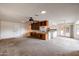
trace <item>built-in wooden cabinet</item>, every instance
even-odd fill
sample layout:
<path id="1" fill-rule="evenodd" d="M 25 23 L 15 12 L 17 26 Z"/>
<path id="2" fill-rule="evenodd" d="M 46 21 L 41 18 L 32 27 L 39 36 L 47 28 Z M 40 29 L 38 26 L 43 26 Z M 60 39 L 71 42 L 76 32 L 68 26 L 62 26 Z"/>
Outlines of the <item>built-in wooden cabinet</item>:
<path id="1" fill-rule="evenodd" d="M 40 26 L 48 26 L 48 21 L 46 20 L 44 21 L 38 21 L 34 23 L 31 24 L 31 30 L 32 32 L 30 32 L 30 37 L 36 38 L 44 40 L 48 39 L 47 38 L 47 33 L 41 32 L 40 31 Z M 33 31 L 33 30 L 34 30 L 35 31 Z M 38 31 L 38 32 L 37 33 L 37 31 Z"/>
<path id="2" fill-rule="evenodd" d="M 39 21 L 35 23 L 32 23 L 31 25 L 31 29 L 34 30 L 39 30 L 40 26 L 48 26 L 48 21 L 44 20 L 46 21 Z"/>
<path id="3" fill-rule="evenodd" d="M 30 32 L 31 37 L 40 39 L 45 40 L 47 39 L 47 34 L 45 33 L 40 33 L 34 32 Z"/>

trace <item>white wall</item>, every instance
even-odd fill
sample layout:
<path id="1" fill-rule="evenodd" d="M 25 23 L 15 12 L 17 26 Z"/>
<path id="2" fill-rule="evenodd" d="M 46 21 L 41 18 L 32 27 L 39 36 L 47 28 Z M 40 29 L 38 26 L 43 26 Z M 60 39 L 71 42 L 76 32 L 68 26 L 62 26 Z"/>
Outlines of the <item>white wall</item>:
<path id="1" fill-rule="evenodd" d="M 0 30 L 1 28 L 1 33 L 0 38 L 6 38 L 17 37 L 22 36 L 25 32 L 26 31 L 25 24 L 16 22 L 6 21 L 1 21 L 1 25 Z"/>
<path id="2" fill-rule="evenodd" d="M 1 37 L 1 19 L 0 21 L 0 39 Z"/>

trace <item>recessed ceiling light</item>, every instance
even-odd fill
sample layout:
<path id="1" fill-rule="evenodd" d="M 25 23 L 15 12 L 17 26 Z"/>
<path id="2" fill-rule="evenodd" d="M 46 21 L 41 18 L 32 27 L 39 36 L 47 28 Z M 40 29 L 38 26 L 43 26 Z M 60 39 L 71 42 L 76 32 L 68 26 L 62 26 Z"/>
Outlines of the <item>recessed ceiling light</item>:
<path id="1" fill-rule="evenodd" d="M 41 14 L 45 14 L 47 12 L 45 11 L 41 11 Z"/>

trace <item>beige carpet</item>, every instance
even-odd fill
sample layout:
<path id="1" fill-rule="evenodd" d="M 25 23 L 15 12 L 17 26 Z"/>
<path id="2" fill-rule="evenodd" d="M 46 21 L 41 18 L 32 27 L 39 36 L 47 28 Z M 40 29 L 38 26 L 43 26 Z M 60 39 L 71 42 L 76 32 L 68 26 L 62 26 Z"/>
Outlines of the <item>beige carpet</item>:
<path id="1" fill-rule="evenodd" d="M 8 39 L 0 40 L 0 55 L 3 56 L 71 56 L 69 55 L 76 56 L 74 55 L 79 56 L 79 40 L 72 39 L 63 37 L 58 37 L 50 40 L 42 40 L 38 39 L 24 38 L 20 38 L 14 39 L 16 38 L 12 39 Z"/>

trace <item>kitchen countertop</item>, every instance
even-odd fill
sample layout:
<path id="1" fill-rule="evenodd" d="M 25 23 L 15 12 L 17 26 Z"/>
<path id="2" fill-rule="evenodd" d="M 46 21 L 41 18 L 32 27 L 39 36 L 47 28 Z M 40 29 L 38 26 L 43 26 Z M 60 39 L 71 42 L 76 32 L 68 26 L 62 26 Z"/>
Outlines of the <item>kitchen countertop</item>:
<path id="1" fill-rule="evenodd" d="M 46 34 L 51 31 L 56 31 L 56 29 L 48 29 L 46 32 L 38 30 L 32 30 L 32 32 L 43 33 L 41 34 Z"/>

